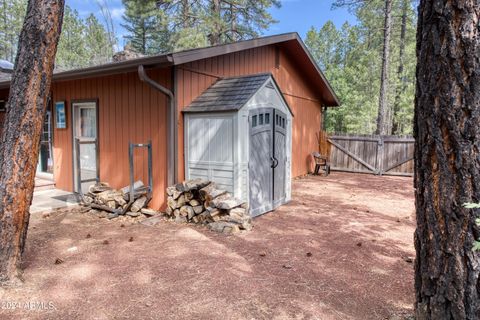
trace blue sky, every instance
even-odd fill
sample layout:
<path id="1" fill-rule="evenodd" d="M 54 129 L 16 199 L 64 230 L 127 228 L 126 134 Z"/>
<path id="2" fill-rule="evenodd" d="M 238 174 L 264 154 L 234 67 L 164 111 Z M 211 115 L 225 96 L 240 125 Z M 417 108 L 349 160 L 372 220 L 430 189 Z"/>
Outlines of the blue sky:
<path id="1" fill-rule="evenodd" d="M 331 10 L 332 0 L 282 0 L 282 7 L 278 9 L 271 9 L 271 14 L 279 23 L 272 25 L 270 29 L 264 33 L 268 35 L 297 31 L 303 38 L 312 25 L 319 28 L 327 21 L 331 20 L 339 27 L 346 21 L 354 23 L 356 19 L 345 9 L 339 9 Z M 115 23 L 116 33 L 117 33 L 120 47 L 124 45 L 123 35 L 126 31 L 121 27 L 122 19 L 122 15 L 124 11 L 121 0 L 99 0 L 107 3 L 111 11 Z M 77 10 L 82 17 L 87 17 L 91 12 L 95 13 L 101 20 L 101 16 L 97 0 L 66 0 L 66 4 Z"/>

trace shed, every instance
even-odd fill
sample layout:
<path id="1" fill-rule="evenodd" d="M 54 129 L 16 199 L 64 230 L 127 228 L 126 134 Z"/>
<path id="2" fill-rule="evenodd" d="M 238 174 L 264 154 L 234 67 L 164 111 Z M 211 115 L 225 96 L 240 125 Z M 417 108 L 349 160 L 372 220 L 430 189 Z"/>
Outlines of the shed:
<path id="1" fill-rule="evenodd" d="M 237 197 L 249 203 L 251 216 L 256 216 L 272 210 L 289 201 L 291 197 L 292 129 L 293 114 L 271 73 L 260 74 L 220 79 L 201 94 L 184 110 L 185 146 L 185 171 L 187 179 L 201 178 L 213 181 L 222 188 L 232 193 Z"/>

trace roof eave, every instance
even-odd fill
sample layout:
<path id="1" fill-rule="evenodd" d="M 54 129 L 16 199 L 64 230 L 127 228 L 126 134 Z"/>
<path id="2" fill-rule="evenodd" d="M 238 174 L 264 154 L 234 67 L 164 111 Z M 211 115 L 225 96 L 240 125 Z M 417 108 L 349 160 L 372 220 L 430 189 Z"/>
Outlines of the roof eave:
<path id="1" fill-rule="evenodd" d="M 139 65 L 143 65 L 147 68 L 162 67 L 172 66 L 173 62 L 171 55 L 160 55 L 162 56 L 147 57 L 129 60 L 120 62 L 101 65 L 59 72 L 53 74 L 53 81 L 62 81 L 80 79 L 92 77 L 104 76 L 128 72 L 136 72 Z M 11 81 L 2 81 L 0 84 L 0 89 L 9 88 Z"/>

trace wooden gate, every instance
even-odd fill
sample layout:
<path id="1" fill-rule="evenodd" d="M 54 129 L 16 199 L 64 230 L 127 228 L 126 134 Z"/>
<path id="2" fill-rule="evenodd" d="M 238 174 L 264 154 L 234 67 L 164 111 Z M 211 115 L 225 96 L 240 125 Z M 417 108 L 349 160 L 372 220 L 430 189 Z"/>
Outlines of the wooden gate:
<path id="1" fill-rule="evenodd" d="M 413 176 L 414 141 L 413 137 L 385 136 L 372 135 L 368 136 L 350 135 L 337 135 L 329 136 L 328 141 L 331 145 L 330 158 L 331 166 L 331 170 L 364 173 L 371 173 L 379 175 L 394 175 Z"/>

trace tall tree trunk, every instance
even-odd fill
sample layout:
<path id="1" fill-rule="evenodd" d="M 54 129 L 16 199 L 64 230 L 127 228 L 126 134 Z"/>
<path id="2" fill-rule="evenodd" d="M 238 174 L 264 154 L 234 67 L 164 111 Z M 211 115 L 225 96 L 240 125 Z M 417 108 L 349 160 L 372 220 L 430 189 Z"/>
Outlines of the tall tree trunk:
<path id="1" fill-rule="evenodd" d="M 388 75 L 389 63 L 390 45 L 391 31 L 392 9 L 392 0 L 385 0 L 385 9 L 384 32 L 384 38 L 382 60 L 381 81 L 380 86 L 379 103 L 377 121 L 377 125 L 376 134 L 385 135 L 387 132 L 387 126 L 388 114 L 387 110 L 388 106 Z"/>
<path id="2" fill-rule="evenodd" d="M 210 45 L 214 46 L 215 45 L 219 45 L 221 42 L 221 23 L 220 25 L 221 13 L 220 0 L 211 0 L 211 11 L 213 22 L 213 29 L 210 35 L 209 34 L 209 39 Z"/>
<path id="3" fill-rule="evenodd" d="M 189 28 L 192 26 L 190 22 L 191 19 L 190 14 L 190 5 L 188 0 L 182 0 L 181 3 L 182 3 L 181 7 L 182 17 L 182 25 L 184 29 Z"/>
<path id="4" fill-rule="evenodd" d="M 238 34 L 236 33 L 237 31 L 237 18 L 234 6 L 232 5 L 234 4 L 230 4 L 230 13 L 231 17 L 230 24 L 230 30 L 231 36 L 230 41 L 234 42 L 240 40 L 238 39 L 237 38 Z"/>
<path id="5" fill-rule="evenodd" d="M 64 0 L 30 0 L 28 4 L 26 18 L 20 35 L 14 72 L 11 84 L 4 129 L 1 142 L 2 147 L 0 151 L 0 282 L 8 282 L 17 280 L 20 276 L 20 261 L 24 249 L 29 219 L 29 209 L 32 199 L 36 167 L 38 159 L 40 138 L 47 102 L 47 98 L 50 88 L 55 56 L 63 18 Z"/>
<path id="6" fill-rule="evenodd" d="M 480 319 L 480 253 L 472 251 L 474 239 L 480 235 L 475 222 L 475 212 L 462 207 L 463 202 L 480 202 L 480 30 L 478 26 L 480 19 L 480 8 L 477 0 L 421 0 L 419 8 L 419 20 L 417 34 L 417 60 L 414 134 L 416 139 L 415 148 L 415 175 L 417 228 L 415 234 L 416 260 L 415 265 L 416 319 Z"/>
<path id="7" fill-rule="evenodd" d="M 404 75 L 405 53 L 406 36 L 407 22 L 407 16 L 408 8 L 410 0 L 402 0 L 402 10 L 401 27 L 400 36 L 399 59 L 399 64 L 397 74 L 399 84 L 397 88 L 393 107 L 392 128 L 392 134 L 396 135 L 401 133 L 400 126 L 398 119 L 398 115 L 400 111 L 401 99 L 402 94 L 406 91 L 406 80 Z"/>

